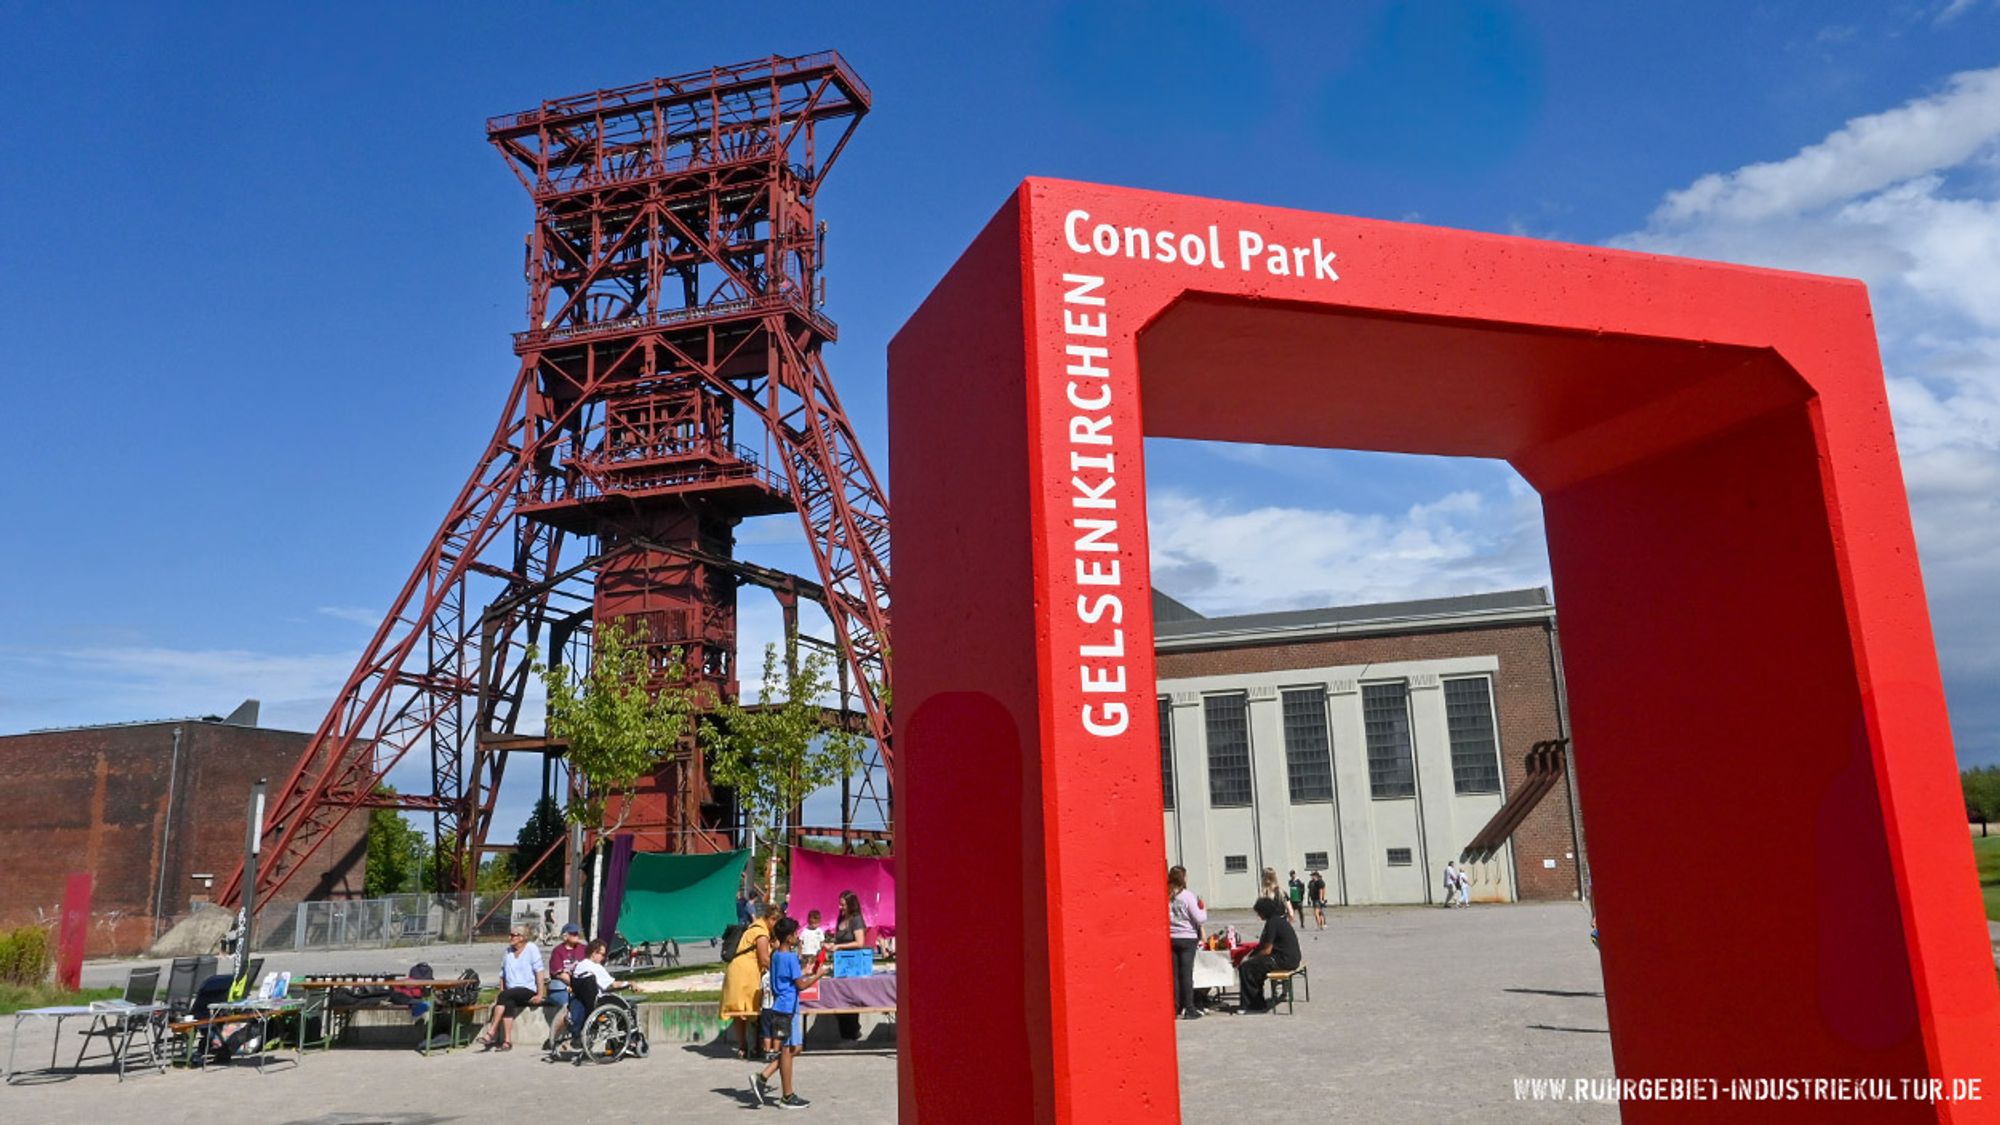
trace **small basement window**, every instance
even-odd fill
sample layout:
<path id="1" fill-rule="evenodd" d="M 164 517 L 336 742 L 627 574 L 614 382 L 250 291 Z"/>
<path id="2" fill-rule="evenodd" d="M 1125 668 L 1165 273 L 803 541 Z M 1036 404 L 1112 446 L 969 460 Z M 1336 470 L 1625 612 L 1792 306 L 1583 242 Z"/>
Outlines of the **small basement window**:
<path id="1" fill-rule="evenodd" d="M 1322 851 L 1318 852 L 1306 852 L 1304 861 L 1305 867 L 1309 870 L 1323 870 L 1329 867 L 1329 853 Z"/>
<path id="2" fill-rule="evenodd" d="M 1229 855 L 1224 857 L 1224 873 L 1247 873 L 1249 869 L 1247 855 Z"/>
<path id="3" fill-rule="evenodd" d="M 1411 848 L 1389 848 L 1386 853 L 1386 861 L 1389 866 L 1411 866 L 1413 861 Z"/>

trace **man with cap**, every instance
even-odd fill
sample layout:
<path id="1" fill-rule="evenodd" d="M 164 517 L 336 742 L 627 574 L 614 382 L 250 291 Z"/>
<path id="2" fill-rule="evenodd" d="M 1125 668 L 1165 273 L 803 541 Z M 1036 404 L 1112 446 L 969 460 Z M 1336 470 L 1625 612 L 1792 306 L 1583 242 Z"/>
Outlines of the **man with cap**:
<path id="1" fill-rule="evenodd" d="M 550 976 L 548 1002 L 554 1009 L 549 1038 L 543 1049 L 549 1050 L 562 1041 L 562 1032 L 566 1020 L 570 993 L 570 976 L 573 966 L 587 957 L 587 946 L 579 926 L 572 921 L 562 927 L 560 941 L 551 952 L 548 963 Z"/>

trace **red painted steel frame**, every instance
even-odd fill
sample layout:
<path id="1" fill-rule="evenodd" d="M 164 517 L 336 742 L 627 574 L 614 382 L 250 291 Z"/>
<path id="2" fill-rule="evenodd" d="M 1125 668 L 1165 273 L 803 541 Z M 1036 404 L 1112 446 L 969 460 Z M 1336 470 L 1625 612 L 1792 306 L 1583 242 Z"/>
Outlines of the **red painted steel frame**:
<path id="1" fill-rule="evenodd" d="M 1949 1107 L 1913 1102 L 1625 1103 L 1626 1119 L 2000 1121 L 2000 1006 L 1962 811 L 1932 640 L 1865 289 L 1849 281 L 1035 179 L 1008 201 L 890 347 L 891 472 L 897 503 L 899 884 L 905 933 L 901 1107 L 904 1121 L 1153 1122 L 1179 1113 L 1165 915 L 1141 435 L 1505 458 L 1540 490 L 1563 619 L 1580 797 L 1588 817 L 1614 1055 L 1621 1077 L 1977 1077 L 1988 1100 Z M 977 988 L 953 942 L 968 917 L 983 922 Z M 962 1030 L 996 1028 L 967 1066 Z"/>

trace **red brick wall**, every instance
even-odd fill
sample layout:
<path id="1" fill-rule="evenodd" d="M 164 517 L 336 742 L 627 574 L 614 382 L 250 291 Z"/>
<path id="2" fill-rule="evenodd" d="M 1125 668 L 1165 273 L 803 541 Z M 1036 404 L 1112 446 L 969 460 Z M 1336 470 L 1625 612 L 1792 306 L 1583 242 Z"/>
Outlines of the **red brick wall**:
<path id="1" fill-rule="evenodd" d="M 194 721 L 76 729 L 0 737 L 0 792 L 8 795 L 8 814 L 0 820 L 0 927 L 55 920 L 68 873 L 85 869 L 95 875 L 90 956 L 142 951 L 154 936 L 156 895 L 167 923 L 189 911 L 195 872 L 213 872 L 219 886 L 241 859 L 249 794 L 259 776 L 278 786 L 289 776 L 308 738 L 306 734 Z M 365 816 L 357 814 L 314 856 L 310 866 L 279 893 L 282 900 L 359 895 L 365 859 Z M 178 767 L 174 767 L 174 730 L 182 732 Z M 171 828 L 167 828 L 170 773 L 173 777 Z"/>
<path id="2" fill-rule="evenodd" d="M 1524 759 L 1536 741 L 1561 737 L 1555 676 L 1547 632 L 1540 624 L 1507 624 L 1428 631 L 1191 650 L 1168 650 L 1157 653 L 1157 674 L 1162 680 L 1388 662 L 1490 656 L 1498 659 L 1495 690 L 1503 772 L 1510 797 L 1526 782 Z M 1553 791 L 1512 837 L 1518 897 L 1536 900 L 1576 898 L 1581 882 L 1572 835 L 1567 786 Z M 1557 861 L 1554 870 L 1543 867 L 1545 858 Z"/>

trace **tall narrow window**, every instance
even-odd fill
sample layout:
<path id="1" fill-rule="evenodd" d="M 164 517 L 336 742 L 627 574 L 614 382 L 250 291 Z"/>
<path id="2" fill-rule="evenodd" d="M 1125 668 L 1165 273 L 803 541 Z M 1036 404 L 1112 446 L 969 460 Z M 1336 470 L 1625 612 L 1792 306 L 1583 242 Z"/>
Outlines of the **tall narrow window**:
<path id="1" fill-rule="evenodd" d="M 1249 807 L 1252 802 L 1252 780 L 1246 694 L 1205 696 L 1204 705 L 1210 796 L 1211 807 Z"/>
<path id="2" fill-rule="evenodd" d="M 1282 710 L 1290 800 L 1294 804 L 1329 801 L 1333 800 L 1333 788 L 1325 688 L 1286 689 L 1282 694 Z"/>
<path id="3" fill-rule="evenodd" d="M 1164 808 L 1170 810 L 1175 809 L 1175 782 L 1174 777 L 1171 722 L 1172 716 L 1172 705 L 1170 697 L 1160 697 L 1158 701 L 1160 750 L 1161 754 L 1161 773 L 1163 788 Z"/>
<path id="4" fill-rule="evenodd" d="M 1443 686 L 1451 751 L 1455 791 L 1459 794 L 1488 794 L 1502 792 L 1490 681 L 1486 676 L 1444 680 Z"/>
<path id="5" fill-rule="evenodd" d="M 1415 779 L 1406 683 L 1398 682 L 1363 685 L 1363 712 L 1371 790 L 1373 799 L 1409 798 L 1415 796 Z"/>

